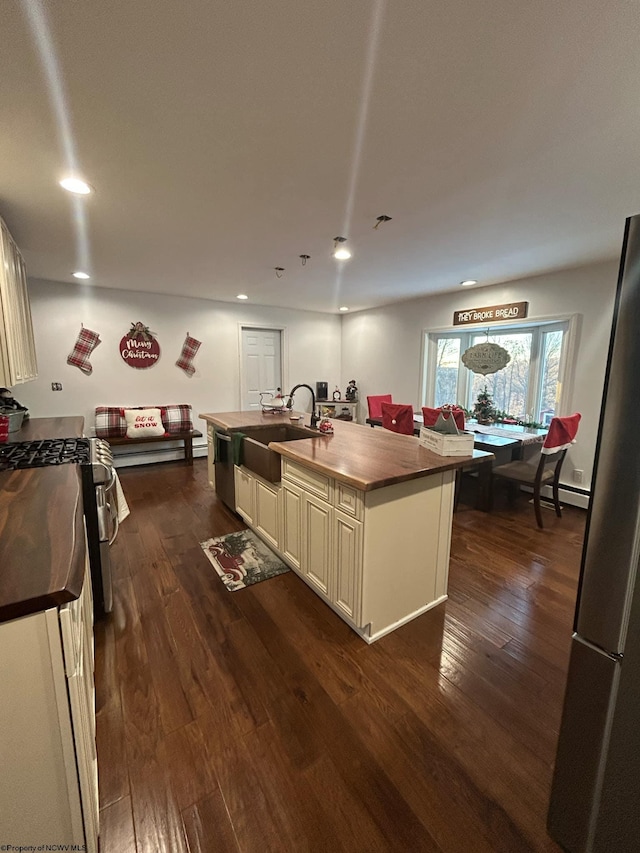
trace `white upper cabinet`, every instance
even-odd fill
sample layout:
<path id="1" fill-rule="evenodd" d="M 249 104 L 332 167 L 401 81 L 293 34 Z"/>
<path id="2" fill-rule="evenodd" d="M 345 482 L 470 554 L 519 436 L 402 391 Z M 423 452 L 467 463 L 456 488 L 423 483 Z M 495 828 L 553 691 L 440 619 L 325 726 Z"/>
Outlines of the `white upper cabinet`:
<path id="1" fill-rule="evenodd" d="M 0 218 L 0 386 L 10 387 L 37 378 L 37 367 L 32 320 L 27 288 L 26 270 L 24 261 L 3 220 Z"/>

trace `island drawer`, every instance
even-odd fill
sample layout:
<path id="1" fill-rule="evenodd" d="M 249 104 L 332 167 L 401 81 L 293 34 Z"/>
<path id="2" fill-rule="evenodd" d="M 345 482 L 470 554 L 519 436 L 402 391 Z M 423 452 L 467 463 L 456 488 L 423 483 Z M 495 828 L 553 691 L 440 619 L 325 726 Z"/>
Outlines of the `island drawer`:
<path id="1" fill-rule="evenodd" d="M 283 459 L 283 476 L 289 480 L 303 487 L 304 489 L 330 503 L 331 503 L 333 498 L 332 479 L 325 475 L 306 467 L 301 466 L 294 462 L 288 459 Z"/>
<path id="2" fill-rule="evenodd" d="M 334 504 L 336 508 L 349 515 L 357 519 L 362 520 L 363 516 L 363 505 L 362 492 L 355 488 L 346 484 L 336 481 L 334 489 L 335 499 Z"/>

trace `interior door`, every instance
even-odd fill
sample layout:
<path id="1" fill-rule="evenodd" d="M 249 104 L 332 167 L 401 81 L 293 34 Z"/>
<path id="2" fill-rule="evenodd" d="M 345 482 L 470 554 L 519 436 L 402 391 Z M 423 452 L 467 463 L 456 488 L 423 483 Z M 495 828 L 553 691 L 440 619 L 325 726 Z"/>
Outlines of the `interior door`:
<path id="1" fill-rule="evenodd" d="M 275 394 L 278 388 L 282 388 L 281 339 L 281 330 L 275 329 L 242 327 L 241 342 L 241 410 L 258 410 L 260 406 L 260 392 Z"/>

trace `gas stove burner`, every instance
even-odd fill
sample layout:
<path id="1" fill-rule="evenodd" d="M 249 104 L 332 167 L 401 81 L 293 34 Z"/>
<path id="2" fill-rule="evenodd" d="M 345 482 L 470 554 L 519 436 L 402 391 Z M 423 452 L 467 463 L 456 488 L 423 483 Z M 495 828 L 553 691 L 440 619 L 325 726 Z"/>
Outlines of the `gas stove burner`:
<path id="1" fill-rule="evenodd" d="M 90 462 L 90 443 L 88 439 L 65 438 L 67 439 L 47 439 L 38 441 L 20 442 L 7 444 L 0 447 L 0 470 L 22 469 L 72 463 L 78 464 Z"/>

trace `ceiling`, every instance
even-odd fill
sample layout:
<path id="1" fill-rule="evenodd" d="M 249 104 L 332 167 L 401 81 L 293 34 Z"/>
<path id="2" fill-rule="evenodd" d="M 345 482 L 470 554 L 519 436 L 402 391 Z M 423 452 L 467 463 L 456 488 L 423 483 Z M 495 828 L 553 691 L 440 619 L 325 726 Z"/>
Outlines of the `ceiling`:
<path id="1" fill-rule="evenodd" d="M 618 256 L 625 217 L 640 210 L 640 17 L 636 0 L 536 0 L 535 4 L 505 0 L 325 0 L 312 4 L 295 0 L 110 0 L 2 1 L 0 11 L 3 48 L 0 54 L 0 212 L 24 254 L 31 277 L 73 282 L 72 271 L 87 266 L 93 285 L 232 301 L 243 291 L 253 303 L 334 312 L 343 304 L 354 310 L 458 288 L 462 278 L 490 284 Z M 57 185 L 74 164 L 96 190 L 78 201 Z M 348 236 L 354 256 L 344 263 L 331 258 L 334 236 Z M 380 214 L 393 220 L 373 229 Z M 303 268 L 299 254 L 312 256 Z"/>

